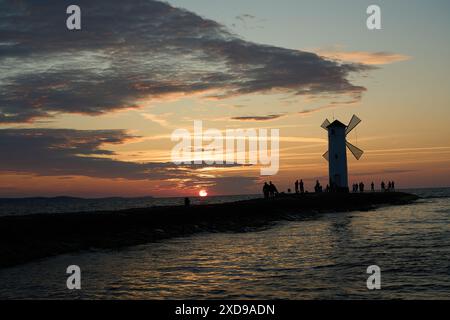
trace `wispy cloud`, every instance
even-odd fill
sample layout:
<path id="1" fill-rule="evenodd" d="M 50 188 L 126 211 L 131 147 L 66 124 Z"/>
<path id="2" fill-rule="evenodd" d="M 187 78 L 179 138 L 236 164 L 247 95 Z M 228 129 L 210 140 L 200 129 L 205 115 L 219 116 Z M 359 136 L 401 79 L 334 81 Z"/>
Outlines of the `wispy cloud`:
<path id="1" fill-rule="evenodd" d="M 339 107 L 352 106 L 356 105 L 360 103 L 360 99 L 359 97 L 344 101 L 333 101 L 325 105 L 319 107 L 307 109 L 302 110 L 298 112 L 298 114 L 303 115 L 309 115 L 313 113 L 328 109 L 334 109 Z"/>
<path id="2" fill-rule="evenodd" d="M 163 127 L 169 128 L 171 127 L 167 119 L 169 117 L 173 115 L 172 113 L 167 113 L 160 115 L 154 114 L 147 112 L 143 112 L 145 113 L 141 113 L 141 114 L 144 118 L 156 123 Z"/>
<path id="3" fill-rule="evenodd" d="M 235 17 L 235 19 L 236 19 L 244 22 L 248 20 L 252 20 L 256 18 L 254 15 L 248 14 L 241 14 Z"/>
<path id="4" fill-rule="evenodd" d="M 383 65 L 410 60 L 411 58 L 410 56 L 402 54 L 379 51 L 380 52 L 358 51 L 346 51 L 343 46 L 333 46 L 335 47 L 314 50 L 317 54 L 325 58 L 347 62 L 364 64 L 367 65 Z"/>
<path id="5" fill-rule="evenodd" d="M 268 121 L 278 119 L 286 115 L 284 114 L 270 114 L 272 115 L 258 116 L 239 116 L 230 118 L 233 120 L 244 121 Z"/>

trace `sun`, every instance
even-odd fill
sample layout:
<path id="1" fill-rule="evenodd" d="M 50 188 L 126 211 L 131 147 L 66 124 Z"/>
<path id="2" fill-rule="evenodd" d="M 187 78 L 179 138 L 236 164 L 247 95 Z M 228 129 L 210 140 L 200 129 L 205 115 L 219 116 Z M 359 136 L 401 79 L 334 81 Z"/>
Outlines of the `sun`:
<path id="1" fill-rule="evenodd" d="M 206 197 L 208 194 L 206 190 L 200 190 L 199 192 L 199 196 L 202 197 Z"/>

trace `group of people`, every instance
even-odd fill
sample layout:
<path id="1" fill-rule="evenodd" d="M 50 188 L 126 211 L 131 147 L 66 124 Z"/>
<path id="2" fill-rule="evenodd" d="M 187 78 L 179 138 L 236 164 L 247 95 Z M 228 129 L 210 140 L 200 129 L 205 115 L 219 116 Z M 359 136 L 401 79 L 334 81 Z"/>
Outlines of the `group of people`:
<path id="1" fill-rule="evenodd" d="M 321 193 L 323 190 L 322 186 L 319 181 L 320 180 L 316 180 L 316 183 L 314 189 L 316 193 Z M 329 186 L 328 188 L 328 184 L 326 188 L 326 189 L 328 193 Z"/>
<path id="2" fill-rule="evenodd" d="M 357 183 L 353 184 L 352 187 L 352 192 L 364 192 L 364 188 L 365 186 L 363 182 L 358 183 L 360 184 Z M 374 184 L 372 181 L 371 188 L 373 192 L 374 190 Z"/>
<path id="3" fill-rule="evenodd" d="M 301 179 L 299 183 L 298 179 L 295 183 L 295 189 L 296 193 L 301 193 L 301 194 L 305 193 L 304 184 L 303 180 Z M 316 185 L 315 183 L 314 189 L 316 193 L 319 193 L 323 192 L 323 188 L 319 181 L 320 180 L 316 180 Z M 325 189 L 325 192 L 330 192 L 330 188 L 328 184 Z"/>
<path id="4" fill-rule="evenodd" d="M 389 180 L 387 188 L 384 181 L 382 181 L 381 184 L 381 191 L 387 192 L 388 191 L 395 191 L 395 183 L 394 181 L 390 181 Z M 353 184 L 352 192 L 364 192 L 364 183 L 362 182 L 358 183 Z M 375 185 L 373 181 L 371 183 L 371 191 L 374 192 L 375 190 Z"/>
<path id="5" fill-rule="evenodd" d="M 305 192 L 304 187 L 304 183 L 302 179 L 299 181 L 300 180 L 296 180 L 295 185 L 295 193 L 301 193 L 303 194 Z"/>
<path id="6" fill-rule="evenodd" d="M 265 182 L 263 188 L 263 193 L 265 199 L 273 198 L 279 194 L 279 193 L 275 185 L 270 181 L 269 183 Z M 302 179 L 295 181 L 294 185 L 296 194 L 302 194 L 306 193 L 304 183 Z M 383 180 L 381 183 L 381 191 L 386 192 L 395 191 L 395 181 L 389 181 L 387 186 Z M 365 192 L 365 186 L 363 182 L 362 182 L 352 184 L 352 192 L 356 193 L 357 192 Z M 314 188 L 315 193 L 320 193 L 324 191 L 322 186 L 317 179 Z M 326 189 L 325 187 L 325 192 L 335 192 L 336 188 L 331 187 L 327 184 Z M 371 185 L 371 191 L 375 193 L 375 185 L 372 180 Z M 288 193 L 290 193 L 292 189 L 288 189 Z"/>
<path id="7" fill-rule="evenodd" d="M 395 191 L 395 182 L 393 181 L 389 181 L 388 184 L 387 188 L 386 185 L 383 180 L 381 183 L 381 190 L 386 192 Z"/>
<path id="8" fill-rule="evenodd" d="M 278 191 L 275 185 L 270 180 L 269 185 L 266 181 L 264 184 L 263 189 L 264 198 L 266 199 L 273 198 L 277 195 L 278 195 Z"/>

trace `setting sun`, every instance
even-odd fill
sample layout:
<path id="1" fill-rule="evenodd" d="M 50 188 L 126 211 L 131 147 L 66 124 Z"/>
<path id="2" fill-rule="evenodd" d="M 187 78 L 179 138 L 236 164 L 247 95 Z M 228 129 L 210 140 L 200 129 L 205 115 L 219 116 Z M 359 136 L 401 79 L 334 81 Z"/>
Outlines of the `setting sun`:
<path id="1" fill-rule="evenodd" d="M 206 197 L 208 194 L 206 190 L 202 190 L 200 191 L 199 192 L 199 196 L 202 197 Z"/>

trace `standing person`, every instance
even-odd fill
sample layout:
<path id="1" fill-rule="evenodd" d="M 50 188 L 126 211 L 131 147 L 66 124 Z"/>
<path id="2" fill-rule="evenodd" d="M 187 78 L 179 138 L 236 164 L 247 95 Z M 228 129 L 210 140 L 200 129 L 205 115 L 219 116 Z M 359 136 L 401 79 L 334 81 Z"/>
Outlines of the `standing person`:
<path id="1" fill-rule="evenodd" d="M 268 186 L 267 182 L 264 182 L 263 190 L 264 198 L 267 199 L 269 198 L 269 184 Z"/>
<path id="2" fill-rule="evenodd" d="M 271 198 L 276 197 L 274 196 L 278 194 L 278 191 L 276 187 L 272 182 L 271 180 L 269 183 L 269 193 Z"/>
<path id="3" fill-rule="evenodd" d="M 302 193 L 303 195 L 304 191 L 304 184 L 302 179 L 301 179 L 299 184 L 300 186 L 300 193 Z"/>
<path id="4" fill-rule="evenodd" d="M 371 187 L 371 191 L 374 192 L 375 191 L 374 187 L 374 183 L 372 180 Z"/>
<path id="5" fill-rule="evenodd" d="M 391 183 L 392 190 L 395 191 L 395 187 L 394 182 L 393 180 Z"/>
<path id="6" fill-rule="evenodd" d="M 317 180 L 316 179 L 315 192 L 318 193 L 319 193 L 321 188 L 320 182 Z"/>
<path id="7" fill-rule="evenodd" d="M 384 191 L 385 191 L 385 184 L 383 180 L 381 183 L 381 190 Z"/>
<path id="8" fill-rule="evenodd" d="M 388 191 L 391 191 L 392 187 L 391 181 L 389 181 L 388 184 Z"/>
<path id="9" fill-rule="evenodd" d="M 296 180 L 295 185 L 295 193 L 298 194 L 299 192 L 299 182 L 300 181 Z"/>
<path id="10" fill-rule="evenodd" d="M 361 193 L 364 192 L 364 183 L 362 182 L 360 182 L 359 187 L 359 189 Z"/>

